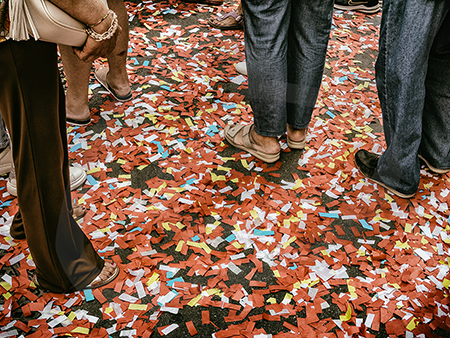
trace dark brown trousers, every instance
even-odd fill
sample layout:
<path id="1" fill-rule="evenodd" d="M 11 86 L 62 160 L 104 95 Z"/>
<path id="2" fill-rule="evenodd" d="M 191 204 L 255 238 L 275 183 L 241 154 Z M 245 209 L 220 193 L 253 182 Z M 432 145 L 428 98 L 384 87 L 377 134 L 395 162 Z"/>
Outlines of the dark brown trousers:
<path id="1" fill-rule="evenodd" d="M 57 66 L 56 44 L 31 40 L 18 42 L 9 40 L 0 44 L 0 110 L 11 136 L 14 163 L 16 172 L 18 199 L 23 227 L 30 251 L 34 261 L 39 284 L 44 288 L 54 292 L 63 293 L 82 289 L 100 273 L 104 263 L 69 212 L 71 203 L 69 177 L 64 96 Z"/>

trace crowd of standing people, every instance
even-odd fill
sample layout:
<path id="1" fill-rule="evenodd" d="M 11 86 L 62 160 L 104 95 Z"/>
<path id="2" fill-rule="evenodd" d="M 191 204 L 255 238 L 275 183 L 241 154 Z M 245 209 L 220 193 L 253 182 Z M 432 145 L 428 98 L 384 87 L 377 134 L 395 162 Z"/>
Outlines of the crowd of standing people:
<path id="1" fill-rule="evenodd" d="M 66 122 L 83 126 L 91 122 L 87 96 L 87 88 L 92 60 L 100 56 L 108 57 L 109 67 L 96 70 L 95 77 L 117 101 L 127 101 L 133 98 L 125 68 L 128 45 L 128 18 L 122 0 L 110 0 L 107 7 L 99 0 L 86 1 L 51 0 L 75 18 L 95 30 L 81 48 L 60 46 L 69 89 L 65 97 L 59 77 L 55 44 L 31 39 L 23 41 L 8 39 L 9 22 L 8 3 L 16 0 L 0 0 L 0 110 L 11 138 L 12 147 L 0 132 L 0 171 L 7 172 L 8 158 L 15 164 L 15 185 L 19 204 L 26 207 L 16 214 L 11 231 L 13 237 L 27 239 L 36 267 L 36 284 L 53 292 L 66 292 L 102 286 L 112 281 L 120 272 L 113 262 L 103 260 L 75 221 L 69 191 L 84 180 L 82 173 L 70 173 L 67 149 Z M 436 174 L 450 172 L 450 85 L 449 81 L 450 61 L 450 3 L 445 0 L 408 0 L 402 1 L 384 0 L 380 36 L 379 56 L 376 65 L 376 78 L 383 116 L 383 124 L 387 147 L 382 156 L 362 149 L 356 152 L 354 160 L 362 175 L 402 198 L 413 198 L 419 186 L 421 160 Z M 286 133 L 288 146 L 293 149 L 303 149 L 306 144 L 306 136 L 321 84 L 332 20 L 333 8 L 357 10 L 373 14 L 381 9 L 381 3 L 376 0 L 361 1 L 357 6 L 348 0 L 293 1 L 289 0 L 243 0 L 232 14 L 209 19 L 211 26 L 222 29 L 244 29 L 246 53 L 245 71 L 248 75 L 250 101 L 254 116 L 253 125 L 228 125 L 224 130 L 224 136 L 229 143 L 268 163 L 279 161 L 281 148 L 277 137 Z M 220 5 L 223 0 L 202 0 L 205 4 Z"/>

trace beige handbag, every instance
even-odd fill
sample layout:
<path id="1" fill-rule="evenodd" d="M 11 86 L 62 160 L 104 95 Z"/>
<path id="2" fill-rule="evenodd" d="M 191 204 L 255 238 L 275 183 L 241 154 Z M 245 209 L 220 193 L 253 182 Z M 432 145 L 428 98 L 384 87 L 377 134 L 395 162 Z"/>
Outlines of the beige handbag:
<path id="1" fill-rule="evenodd" d="M 10 38 L 17 41 L 28 40 L 30 36 L 37 40 L 46 41 L 66 45 L 78 47 L 83 46 L 87 38 L 87 34 L 84 29 L 85 25 L 72 17 L 48 0 L 9 0 L 9 9 L 11 25 L 9 35 Z M 107 4 L 106 0 L 101 0 L 106 6 Z"/>

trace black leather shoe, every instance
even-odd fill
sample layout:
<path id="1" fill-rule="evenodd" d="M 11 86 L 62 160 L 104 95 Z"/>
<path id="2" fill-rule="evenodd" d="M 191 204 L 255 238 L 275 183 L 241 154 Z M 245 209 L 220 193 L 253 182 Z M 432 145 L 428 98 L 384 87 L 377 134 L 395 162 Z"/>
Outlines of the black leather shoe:
<path id="1" fill-rule="evenodd" d="M 422 160 L 429 169 L 431 171 L 436 174 L 446 174 L 446 173 L 450 172 L 450 169 L 443 169 L 437 168 L 431 165 L 423 156 L 419 154 L 418 156 L 420 160 Z"/>
<path id="2" fill-rule="evenodd" d="M 357 167 L 363 175 L 368 179 L 382 186 L 394 194 L 402 198 L 411 198 L 415 196 L 415 194 L 405 194 L 398 191 L 384 184 L 379 177 L 376 171 L 377 165 L 380 155 L 375 154 L 363 149 L 356 151 L 354 158 L 354 161 Z"/>

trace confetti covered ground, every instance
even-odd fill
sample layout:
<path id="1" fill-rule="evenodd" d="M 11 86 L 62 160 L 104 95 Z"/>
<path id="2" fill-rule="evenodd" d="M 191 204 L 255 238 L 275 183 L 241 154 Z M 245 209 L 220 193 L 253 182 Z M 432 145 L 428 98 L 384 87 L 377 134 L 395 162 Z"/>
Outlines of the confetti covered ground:
<path id="1" fill-rule="evenodd" d="M 235 2 L 216 7 L 172 1 L 126 1 L 131 27 L 128 69 L 135 99 L 126 103 L 115 102 L 93 79 L 90 86 L 94 125 L 68 129 L 69 154 L 74 166 L 82 166 L 88 173 L 87 182 L 72 195 L 76 202 L 85 205 L 89 212 L 78 222 L 103 257 L 111 257 L 122 269 L 117 281 L 102 288 L 63 295 L 42 292 L 31 283 L 34 265 L 25 241 L 11 240 L 8 230 L 18 202 L 6 192 L 6 177 L 0 178 L 0 292 L 0 337 L 52 337 L 66 335 L 77 337 L 322 337 L 446 337 L 450 331 L 449 302 L 449 211 L 450 175 L 437 176 L 422 168 L 420 190 L 412 200 L 402 200 L 362 178 L 353 162 L 354 151 L 362 148 L 381 153 L 385 146 L 380 119 L 381 115 L 374 78 L 380 15 L 335 11 L 322 89 L 309 129 L 307 148 L 303 151 L 288 151 L 285 136 L 280 139 L 283 150 L 280 161 L 270 166 L 224 143 L 223 128 L 229 122 L 252 123 L 251 107 L 246 99 L 247 80 L 235 72 L 234 64 L 244 60 L 243 32 L 211 29 L 206 22 L 213 13 L 231 11 Z M 105 60 L 97 60 L 94 67 L 103 67 Z"/>

